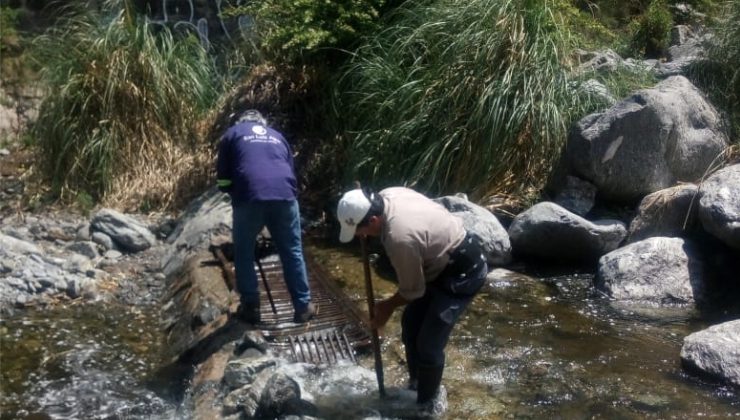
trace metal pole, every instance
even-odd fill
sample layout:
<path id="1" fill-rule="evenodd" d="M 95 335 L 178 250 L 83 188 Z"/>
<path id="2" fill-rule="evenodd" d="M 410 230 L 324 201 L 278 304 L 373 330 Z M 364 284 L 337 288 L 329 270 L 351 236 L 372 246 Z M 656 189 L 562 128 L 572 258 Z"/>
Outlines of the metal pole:
<path id="1" fill-rule="evenodd" d="M 363 237 L 360 242 L 361 242 L 363 261 L 363 265 L 365 277 L 365 282 L 368 306 L 369 317 L 371 321 L 375 318 L 374 303 L 374 297 L 372 285 L 368 254 L 367 255 L 366 239 Z M 372 328 L 372 342 L 375 359 L 375 367 L 379 390 L 380 397 L 385 397 L 384 378 L 381 352 L 380 347 L 380 342 L 377 329 Z"/>
<path id="2" fill-rule="evenodd" d="M 255 260 L 257 264 L 268 298 L 271 307 L 274 314 L 278 314 L 276 308 L 265 274 L 261 262 L 261 252 L 260 248 L 262 245 L 258 240 L 255 246 Z"/>

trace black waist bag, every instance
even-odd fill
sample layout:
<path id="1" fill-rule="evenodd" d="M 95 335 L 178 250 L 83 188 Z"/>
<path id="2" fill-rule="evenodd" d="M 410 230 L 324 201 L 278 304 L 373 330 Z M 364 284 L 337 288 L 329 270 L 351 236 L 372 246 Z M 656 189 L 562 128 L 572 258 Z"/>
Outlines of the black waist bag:
<path id="1" fill-rule="evenodd" d="M 475 234 L 468 232 L 463 241 L 455 250 L 450 253 L 450 258 L 447 266 L 434 282 L 436 286 L 447 293 L 459 296 L 471 296 L 478 292 L 484 283 L 487 272 L 487 264 L 481 247 L 479 238 Z"/>

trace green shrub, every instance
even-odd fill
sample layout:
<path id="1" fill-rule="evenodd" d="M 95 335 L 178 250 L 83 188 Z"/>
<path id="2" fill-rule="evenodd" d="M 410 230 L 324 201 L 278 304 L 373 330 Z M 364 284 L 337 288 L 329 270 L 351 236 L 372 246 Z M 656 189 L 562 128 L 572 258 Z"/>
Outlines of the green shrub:
<path id="1" fill-rule="evenodd" d="M 350 136 L 348 181 L 356 178 L 379 185 L 408 184 L 434 193 L 465 191 L 477 199 L 494 193 L 520 193 L 540 188 L 563 144 L 571 118 L 578 113 L 579 98 L 568 86 L 568 70 L 561 65 L 565 42 L 562 31 L 546 1 L 471 0 L 466 2 L 443 0 L 435 2 L 409 1 L 392 15 L 389 26 L 359 49 L 343 72 L 336 109 Z"/>
<path id="2" fill-rule="evenodd" d="M 0 6 L 0 55 L 4 55 L 8 53 L 11 46 L 17 42 L 17 31 L 16 27 L 18 18 L 18 11 L 5 6 Z"/>
<path id="3" fill-rule="evenodd" d="M 649 58 L 656 58 L 660 57 L 667 46 L 670 38 L 670 31 L 673 25 L 672 17 L 665 0 L 653 0 L 648 7 L 644 14 L 640 16 L 631 24 L 632 30 L 632 49 L 635 54 L 642 55 Z"/>
<path id="4" fill-rule="evenodd" d="M 320 52 L 327 53 L 332 50 L 346 48 L 359 39 L 361 35 L 369 32 L 376 28 L 376 23 L 386 0 L 348 0 L 326 1 L 304 0 L 260 0 L 227 9 L 224 15 L 231 16 L 244 15 L 252 17 L 251 37 L 268 60 L 287 62 L 293 62 L 313 56 Z"/>
<path id="5" fill-rule="evenodd" d="M 34 57 L 43 66 L 42 76 L 48 91 L 42 103 L 34 130 L 40 157 L 39 165 L 51 181 L 54 193 L 70 200 L 83 191 L 97 200 L 110 195 L 136 202 L 145 198 L 162 206 L 171 204 L 175 190 L 187 167 L 187 160 L 199 155 L 197 123 L 217 98 L 218 86 L 212 63 L 196 38 L 175 39 L 169 30 L 159 27 L 156 35 L 148 25 L 131 14 L 128 8 L 104 21 L 101 16 L 90 14 L 66 19 L 34 41 Z"/>

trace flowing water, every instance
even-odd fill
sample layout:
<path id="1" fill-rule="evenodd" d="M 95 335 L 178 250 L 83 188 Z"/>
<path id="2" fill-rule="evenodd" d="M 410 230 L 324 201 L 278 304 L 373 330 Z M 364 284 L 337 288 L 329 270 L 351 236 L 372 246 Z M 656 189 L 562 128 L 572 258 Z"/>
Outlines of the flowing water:
<path id="1" fill-rule="evenodd" d="M 678 359 L 683 337 L 708 325 L 696 312 L 678 308 L 638 310 L 616 307 L 592 291 L 590 274 L 575 274 L 555 276 L 500 275 L 482 290 L 456 328 L 447 348 L 447 365 L 443 381 L 448 393 L 448 418 L 566 418 L 740 418 L 740 391 L 685 374 Z M 178 412 L 177 393 L 171 382 L 158 380 L 159 369 L 165 362 L 157 308 L 153 306 L 127 306 L 99 303 L 88 305 L 69 304 L 52 309 L 29 309 L 0 321 L 1 419 L 98 419 L 139 418 L 154 419 L 187 418 L 187 413 Z M 316 242 L 306 247 L 338 280 L 350 297 L 365 310 L 364 281 L 361 259 L 354 247 L 337 248 Z M 398 311 L 383 332 L 383 358 L 386 387 L 403 387 L 405 380 Z M 367 393 L 376 388 L 373 374 L 367 375 L 367 387 L 354 389 L 349 380 L 344 387 L 342 375 L 358 376 L 351 368 L 341 368 L 319 386 L 307 387 L 317 403 L 327 398 L 340 410 L 342 396 Z M 373 271 L 373 284 L 377 299 L 394 293 L 395 283 Z M 372 355 L 363 355 L 360 363 L 372 373 L 374 368 Z"/>
<path id="2" fill-rule="evenodd" d="M 546 275 L 535 276 L 507 273 L 495 277 L 476 298 L 454 331 L 447 348 L 447 362 L 443 380 L 448 394 L 448 418 L 484 419 L 495 418 L 562 418 L 567 419 L 600 418 L 638 419 L 647 418 L 740 418 L 740 390 L 688 375 L 682 368 L 679 358 L 683 337 L 710 324 L 697 313 L 683 308 L 640 308 L 616 306 L 592 291 L 592 274 Z M 364 278 L 360 256 L 349 247 L 339 251 L 316 244 L 312 250 L 335 275 L 343 280 L 344 289 L 361 305 L 364 298 Z M 403 386 L 406 378 L 400 341 L 400 309 L 382 333 L 385 386 Z M 391 295 L 396 290 L 393 281 L 374 270 L 373 281 L 376 299 Z M 712 314 L 715 321 L 732 318 L 733 314 Z M 367 369 L 374 369 L 372 356 L 362 360 Z"/>
<path id="3" fill-rule="evenodd" d="M 9 317 L 4 317 L 0 323 L 0 368 L 1 374 L 0 419 L 61 419 L 174 418 L 175 406 L 162 396 L 166 390 L 156 385 L 153 376 L 163 361 L 162 339 L 156 307 L 136 307 L 97 303 L 88 305 L 68 304 L 50 309 L 30 309 Z"/>

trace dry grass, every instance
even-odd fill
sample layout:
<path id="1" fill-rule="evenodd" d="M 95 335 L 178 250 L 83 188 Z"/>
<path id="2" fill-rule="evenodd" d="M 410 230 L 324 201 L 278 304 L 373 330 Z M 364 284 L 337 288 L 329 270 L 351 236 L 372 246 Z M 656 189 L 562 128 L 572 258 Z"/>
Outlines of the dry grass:
<path id="1" fill-rule="evenodd" d="M 122 174 L 121 178 L 102 199 L 102 205 L 130 211 L 146 211 L 154 209 L 174 209 L 181 208 L 212 184 L 213 178 L 214 153 L 209 147 L 201 147 L 197 149 L 185 148 L 167 141 L 157 148 L 155 157 L 142 158 L 138 160 Z"/>

